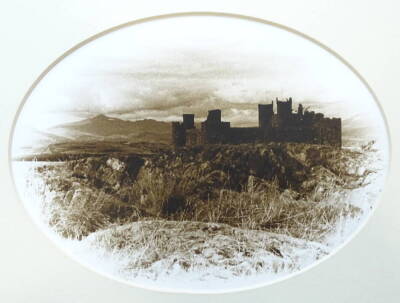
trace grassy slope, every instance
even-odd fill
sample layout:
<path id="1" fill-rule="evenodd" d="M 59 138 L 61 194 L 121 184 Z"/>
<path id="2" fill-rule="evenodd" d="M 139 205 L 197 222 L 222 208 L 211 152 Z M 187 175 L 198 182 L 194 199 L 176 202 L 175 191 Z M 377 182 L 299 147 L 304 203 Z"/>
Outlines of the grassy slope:
<path id="1" fill-rule="evenodd" d="M 155 278 L 159 275 L 200 271 L 206 276 L 212 272 L 214 276 L 222 272 L 225 278 L 256 273 L 280 273 L 298 270 L 327 254 L 330 250 L 325 246 L 327 237 L 337 229 L 338 223 L 360 215 L 361 209 L 349 201 L 353 192 L 362 188 L 373 173 L 362 167 L 367 155 L 373 151 L 370 145 L 359 151 L 345 150 L 325 150 L 322 159 L 311 145 L 273 145 L 268 148 L 253 146 L 253 155 L 247 154 L 241 160 L 241 146 L 221 148 L 217 146 L 205 150 L 165 152 L 158 157 L 149 157 L 138 173 L 127 178 L 130 156 L 98 157 L 69 161 L 36 170 L 43 182 L 42 191 L 52 195 L 44 204 L 45 218 L 54 230 L 64 237 L 82 239 L 82 245 L 108 257 L 118 270 L 115 275 L 123 275 L 128 279 L 135 279 L 135 273 L 141 272 L 142 277 Z M 251 166 L 245 165 L 234 170 L 227 170 L 224 160 L 233 165 L 252 159 L 261 152 L 269 160 L 260 163 L 274 165 L 276 175 L 281 171 L 286 172 L 291 162 L 307 170 L 306 178 L 302 175 L 292 174 L 293 179 L 280 181 L 265 174 L 251 170 Z M 237 180 L 245 180 L 238 189 L 226 177 L 234 174 L 247 176 Z M 185 197 L 173 211 L 166 206 L 179 195 Z M 288 186 L 287 181 L 296 181 L 296 187 Z"/>
<path id="2" fill-rule="evenodd" d="M 307 241 L 273 233 L 235 228 L 225 224 L 206 223 L 186 221 L 158 221 L 144 221 L 113 227 L 93 234 L 83 240 L 83 245 L 90 247 L 103 252 L 103 257 L 110 260 L 115 259 L 118 266 L 119 274 L 128 280 L 143 279 L 153 280 L 170 278 L 187 279 L 204 280 L 216 278 L 220 280 L 256 275 L 267 275 L 273 277 L 277 275 L 296 271 L 327 255 L 328 251 L 327 247 L 319 243 Z"/>

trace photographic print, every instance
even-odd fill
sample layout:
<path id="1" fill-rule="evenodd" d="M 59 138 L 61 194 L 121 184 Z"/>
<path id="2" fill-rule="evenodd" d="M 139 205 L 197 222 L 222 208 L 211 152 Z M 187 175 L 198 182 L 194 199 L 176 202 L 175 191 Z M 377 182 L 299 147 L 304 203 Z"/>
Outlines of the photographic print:
<path id="1" fill-rule="evenodd" d="M 44 233 L 72 258 L 99 273 L 131 285 L 166 291 L 203 293 L 232 291 L 266 285 L 293 276 L 317 264 L 337 251 L 361 228 L 377 205 L 389 164 L 389 140 L 383 115 L 367 85 L 346 63 L 326 48 L 304 36 L 281 26 L 250 18 L 216 14 L 182 14 L 129 23 L 90 39 L 65 55 L 47 71 L 26 97 L 17 117 L 12 135 L 11 164 L 15 185 L 25 208 Z"/>

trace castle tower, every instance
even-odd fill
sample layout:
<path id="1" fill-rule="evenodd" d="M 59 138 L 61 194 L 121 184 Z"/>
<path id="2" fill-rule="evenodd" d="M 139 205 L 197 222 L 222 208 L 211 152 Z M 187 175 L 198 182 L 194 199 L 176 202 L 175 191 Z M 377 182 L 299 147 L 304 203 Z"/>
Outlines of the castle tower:
<path id="1" fill-rule="evenodd" d="M 276 98 L 277 108 L 277 112 L 278 118 L 280 118 L 282 120 L 286 120 L 290 118 L 292 113 L 292 98 L 290 98 L 285 101 L 281 101 L 277 99 Z"/>
<path id="2" fill-rule="evenodd" d="M 221 111 L 220 109 L 216 109 L 214 110 L 210 110 L 208 111 L 207 122 L 214 124 L 220 124 L 221 122 Z"/>
<path id="3" fill-rule="evenodd" d="M 186 143 L 186 131 L 182 123 L 178 122 L 172 122 L 172 144 L 176 147 L 184 146 Z"/>
<path id="4" fill-rule="evenodd" d="M 273 104 L 271 101 L 271 104 L 258 104 L 259 124 L 259 128 L 264 129 L 271 125 L 272 117 L 274 113 L 273 110 Z"/>
<path id="5" fill-rule="evenodd" d="M 191 129 L 195 128 L 194 123 L 194 114 L 183 114 L 183 127 L 186 129 Z"/>

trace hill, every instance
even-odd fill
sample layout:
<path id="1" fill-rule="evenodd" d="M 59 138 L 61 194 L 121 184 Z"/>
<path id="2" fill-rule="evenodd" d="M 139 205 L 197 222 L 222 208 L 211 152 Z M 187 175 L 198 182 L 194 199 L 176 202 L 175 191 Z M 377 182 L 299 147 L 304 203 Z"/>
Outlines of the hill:
<path id="1" fill-rule="evenodd" d="M 84 140 L 88 141 L 93 140 L 119 141 L 124 140 L 131 142 L 150 142 L 169 143 L 171 131 L 169 122 L 155 121 L 157 120 L 149 119 L 134 121 L 129 121 L 110 117 L 101 114 L 81 121 L 59 125 L 50 129 L 50 132 L 57 134 L 76 140 Z"/>
<path id="2" fill-rule="evenodd" d="M 337 149 L 327 146 L 273 143 L 263 144 L 198 146 L 190 148 L 156 150 L 149 154 L 115 153 L 95 154 L 59 162 L 15 162 L 25 196 L 36 197 L 38 192 L 43 193 L 36 202 L 38 206 L 37 210 L 46 225 L 62 238 L 73 244 L 74 255 L 82 256 L 84 260 L 95 260 L 94 268 L 98 268 L 100 261 L 109 274 L 132 281 L 145 279 L 157 283 L 162 279 L 172 279 L 186 286 L 190 276 L 198 281 L 241 279 L 251 275 L 274 279 L 280 275 L 297 271 L 326 256 L 346 238 L 369 212 L 378 193 L 375 181 L 379 157 L 372 142 L 360 148 Z M 152 144 L 136 147 L 139 151 L 150 148 Z"/>

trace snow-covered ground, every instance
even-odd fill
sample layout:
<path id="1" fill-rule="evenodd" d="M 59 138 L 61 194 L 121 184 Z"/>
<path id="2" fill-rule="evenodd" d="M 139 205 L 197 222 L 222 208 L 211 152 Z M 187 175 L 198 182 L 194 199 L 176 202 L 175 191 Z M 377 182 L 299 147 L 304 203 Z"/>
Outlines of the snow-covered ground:
<path id="1" fill-rule="evenodd" d="M 363 225 L 376 205 L 378 196 L 382 189 L 386 173 L 385 162 L 377 151 L 369 150 L 364 160 L 353 167 L 348 167 L 348 172 L 366 176 L 364 186 L 339 193 L 338 197 L 332 197 L 360 208 L 362 212 L 354 217 L 346 216 L 341 219 L 322 243 L 313 242 L 273 233 L 235 228 L 226 225 L 194 222 L 154 221 L 145 221 L 110 227 L 93 233 L 81 241 L 62 238 L 46 225 L 46 210 L 43 206 L 52 201 L 56 194 L 48 190 L 44 180 L 35 171 L 35 167 L 45 165 L 45 162 L 13 162 L 13 172 L 18 193 L 31 216 L 44 232 L 61 248 L 69 255 L 79 262 L 98 272 L 121 281 L 148 288 L 163 290 L 191 292 L 216 292 L 243 289 L 271 283 L 300 272 L 321 261 L 346 243 Z M 365 174 L 367 169 L 376 173 Z"/>

